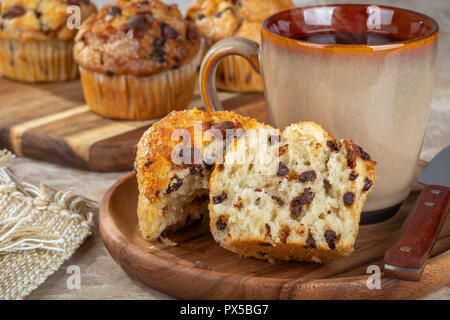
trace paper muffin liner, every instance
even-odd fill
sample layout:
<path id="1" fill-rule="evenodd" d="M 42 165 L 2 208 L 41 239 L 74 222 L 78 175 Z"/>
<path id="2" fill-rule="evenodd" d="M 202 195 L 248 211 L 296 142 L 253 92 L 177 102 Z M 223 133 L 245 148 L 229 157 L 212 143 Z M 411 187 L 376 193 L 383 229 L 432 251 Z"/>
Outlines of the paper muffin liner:
<path id="1" fill-rule="evenodd" d="M 12 79 L 27 82 L 53 82 L 70 80 L 78 78 L 78 71 L 77 66 L 73 58 L 73 50 L 74 42 L 61 40 L 41 40 L 22 42 L 18 40 L 10 39 L 0 39 L 0 74 Z"/>
<path id="2" fill-rule="evenodd" d="M 216 75 L 216 85 L 218 89 L 241 92 L 264 92 L 264 84 L 261 75 L 254 71 L 248 61 L 241 57 L 237 56 L 228 56 L 222 60 L 218 67 Z"/>
<path id="3" fill-rule="evenodd" d="M 146 77 L 138 77 L 130 75 L 115 75 L 111 76 L 101 73 L 88 70 L 80 66 L 80 72 L 83 89 L 86 101 L 90 109 L 100 115 L 109 118 L 129 120 L 144 120 L 162 117 L 174 110 L 181 110 L 186 108 L 192 99 L 197 75 L 197 70 L 200 60 L 202 50 L 200 49 L 197 55 L 189 62 L 184 64 L 177 69 L 167 71 Z"/>

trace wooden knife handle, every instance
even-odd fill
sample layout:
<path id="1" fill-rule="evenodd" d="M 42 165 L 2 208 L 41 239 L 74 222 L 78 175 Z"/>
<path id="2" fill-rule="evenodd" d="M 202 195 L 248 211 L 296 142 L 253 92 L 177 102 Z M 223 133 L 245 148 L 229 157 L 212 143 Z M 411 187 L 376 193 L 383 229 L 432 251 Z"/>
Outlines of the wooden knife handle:
<path id="1" fill-rule="evenodd" d="M 423 268 L 429 256 L 436 239 L 447 215 L 450 204 L 450 188 L 440 186 L 428 185 L 421 193 L 415 205 L 413 210 L 408 216 L 404 223 L 394 244 L 385 254 L 384 259 L 384 270 L 386 276 L 404 280 L 419 281 L 423 272 Z"/>

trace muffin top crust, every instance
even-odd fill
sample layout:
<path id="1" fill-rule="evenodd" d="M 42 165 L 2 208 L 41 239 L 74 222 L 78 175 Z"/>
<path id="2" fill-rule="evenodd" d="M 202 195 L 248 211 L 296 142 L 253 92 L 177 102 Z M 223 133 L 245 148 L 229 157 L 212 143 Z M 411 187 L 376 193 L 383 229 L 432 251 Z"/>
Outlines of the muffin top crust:
<path id="1" fill-rule="evenodd" d="M 262 22 L 269 16 L 280 11 L 286 10 L 293 7 L 291 0 L 196 0 L 187 11 L 187 17 L 197 25 L 201 34 L 212 41 L 213 43 L 228 37 L 237 36 L 248 38 L 260 43 L 260 33 L 262 26 Z"/>
<path id="2" fill-rule="evenodd" d="M 0 0 L 0 38 L 7 39 L 15 39 L 23 42 L 37 40 L 47 40 L 51 39 L 66 40 L 72 40 L 78 31 L 77 26 L 73 27 L 68 21 L 74 13 L 69 6 L 75 5 L 79 7 L 80 11 L 80 22 L 84 21 L 87 17 L 96 12 L 96 7 L 88 0 Z"/>
<path id="3" fill-rule="evenodd" d="M 119 0 L 112 4 L 104 6 L 97 14 L 92 16 L 84 22 L 76 38 L 74 53 L 75 59 L 79 65 L 88 70 L 105 74 L 109 76 L 126 74 L 142 77 L 177 68 L 191 61 L 199 52 L 201 41 L 196 26 L 183 18 L 176 5 L 167 5 L 158 0 L 143 1 L 139 0 Z"/>

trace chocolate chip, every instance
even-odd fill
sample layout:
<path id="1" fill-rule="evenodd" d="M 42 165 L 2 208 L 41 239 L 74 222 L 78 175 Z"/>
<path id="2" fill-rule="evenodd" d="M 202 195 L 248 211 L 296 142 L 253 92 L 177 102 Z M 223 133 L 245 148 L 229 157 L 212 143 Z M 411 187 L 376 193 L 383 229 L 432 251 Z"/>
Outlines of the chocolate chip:
<path id="1" fill-rule="evenodd" d="M 359 175 L 357 174 L 353 171 L 352 171 L 349 176 L 349 180 L 352 181 L 356 180 Z"/>
<path id="2" fill-rule="evenodd" d="M 165 63 L 167 61 L 166 54 L 163 52 L 155 52 L 151 54 L 151 57 L 155 60 L 160 63 Z"/>
<path id="3" fill-rule="evenodd" d="M 145 16 L 141 15 L 137 15 L 130 20 L 129 24 L 129 28 L 138 34 L 142 32 L 147 30 L 149 28 L 149 24 L 146 19 Z"/>
<path id="4" fill-rule="evenodd" d="M 7 11 L 4 14 L 3 12 L 2 18 L 7 19 L 11 19 L 19 17 L 25 14 L 26 12 L 26 11 L 22 6 L 16 5 L 12 5 L 14 6 L 9 7 Z"/>
<path id="5" fill-rule="evenodd" d="M 34 13 L 37 19 L 41 19 L 40 18 L 42 15 L 42 13 L 37 10 L 35 10 Z"/>
<path id="6" fill-rule="evenodd" d="M 266 235 L 269 237 L 271 237 L 271 229 L 270 225 L 266 223 L 265 225 L 266 231 Z"/>
<path id="7" fill-rule="evenodd" d="M 108 77 L 113 77 L 114 76 L 114 72 L 110 70 L 108 70 L 107 69 L 106 74 Z"/>
<path id="8" fill-rule="evenodd" d="M 197 175 L 201 177 L 205 176 L 203 174 L 203 169 L 202 165 L 192 165 L 194 166 L 190 167 L 190 174 L 193 175 Z"/>
<path id="9" fill-rule="evenodd" d="M 151 160 L 150 158 L 145 164 L 144 166 L 147 167 L 149 167 L 153 162 L 152 158 Z"/>
<path id="10" fill-rule="evenodd" d="M 339 148 L 337 143 L 335 142 L 337 141 L 333 141 L 329 140 L 328 142 L 327 140 L 327 145 L 331 150 L 335 151 L 339 151 Z"/>
<path id="11" fill-rule="evenodd" d="M 269 136 L 269 137 L 268 141 L 270 145 L 278 144 L 280 141 L 280 135 L 273 135 Z"/>
<path id="12" fill-rule="evenodd" d="M 0 23 L 0 29 L 2 32 L 5 28 L 4 24 L 2 23 Z"/>
<path id="13" fill-rule="evenodd" d="M 330 189 L 331 185 L 329 181 L 326 179 L 323 180 L 323 181 L 325 192 L 328 193 Z"/>
<path id="14" fill-rule="evenodd" d="M 218 166 L 218 170 L 221 171 L 225 170 L 224 169 L 224 164 L 222 163 L 221 162 Z"/>
<path id="15" fill-rule="evenodd" d="M 221 215 L 218 219 L 216 223 L 216 227 L 218 231 L 224 230 L 227 226 L 227 220 L 228 220 L 225 216 Z"/>
<path id="16" fill-rule="evenodd" d="M 325 235 L 325 239 L 330 249 L 334 249 L 336 248 L 335 241 L 339 239 L 339 237 L 337 237 L 335 232 L 331 230 L 327 230 L 324 235 Z"/>
<path id="17" fill-rule="evenodd" d="M 354 201 L 354 194 L 351 192 L 346 192 L 343 197 L 344 203 L 347 205 L 352 205 Z"/>
<path id="18" fill-rule="evenodd" d="M 279 164 L 277 171 L 277 176 L 284 176 L 288 174 L 289 170 L 289 168 L 284 163 L 280 161 Z"/>
<path id="19" fill-rule="evenodd" d="M 282 207 L 284 204 L 283 200 L 276 196 L 271 196 L 272 199 L 276 201 L 279 207 Z"/>
<path id="20" fill-rule="evenodd" d="M 142 1 L 138 3 L 141 5 L 148 5 L 149 3 L 149 1 Z"/>
<path id="21" fill-rule="evenodd" d="M 312 235 L 310 234 L 312 233 L 309 233 L 306 241 L 306 248 L 309 249 L 314 249 L 318 246 L 316 246 L 316 242 Z"/>
<path id="22" fill-rule="evenodd" d="M 368 191 L 372 186 L 373 185 L 373 181 L 367 178 L 365 178 L 365 181 L 363 189 L 364 192 Z"/>
<path id="23" fill-rule="evenodd" d="M 311 190 L 311 188 L 306 188 L 300 196 L 296 197 L 291 201 L 290 208 L 291 213 L 295 219 L 301 216 L 303 210 L 303 206 L 306 205 L 310 204 L 313 200 L 315 195 Z"/>
<path id="24" fill-rule="evenodd" d="M 188 28 L 186 32 L 186 37 L 188 41 L 193 41 L 198 39 L 198 33 L 197 29 L 193 26 L 192 26 Z"/>
<path id="25" fill-rule="evenodd" d="M 288 226 L 284 226 L 279 232 L 280 241 L 284 243 L 286 243 L 286 241 L 290 233 L 290 228 Z"/>
<path id="26" fill-rule="evenodd" d="M 218 204 L 222 203 L 226 198 L 227 200 L 227 194 L 225 192 L 221 192 L 223 193 L 217 196 L 213 196 L 212 199 L 214 204 Z"/>
<path id="27" fill-rule="evenodd" d="M 221 135 L 222 133 L 222 138 L 225 138 L 226 136 L 226 131 L 229 130 L 234 129 L 235 125 L 232 121 L 222 121 L 224 122 L 215 123 L 210 127 L 214 129 L 220 131 Z"/>
<path id="28" fill-rule="evenodd" d="M 197 18 L 199 20 L 203 20 L 206 16 L 206 15 L 202 13 L 198 15 Z"/>
<path id="29" fill-rule="evenodd" d="M 288 144 L 284 145 L 279 147 L 279 154 L 280 156 L 288 152 Z"/>
<path id="30" fill-rule="evenodd" d="M 174 175 L 171 180 L 171 183 L 174 179 L 175 181 L 175 182 L 171 184 L 169 184 L 168 189 L 167 187 L 166 193 L 169 194 L 173 192 L 178 190 L 182 185 L 183 184 L 183 180 L 176 175 Z"/>
<path id="31" fill-rule="evenodd" d="M 300 176 L 299 179 L 301 182 L 314 181 L 315 181 L 316 177 L 316 174 L 314 170 L 310 170 L 310 171 L 303 172 Z"/>
<path id="32" fill-rule="evenodd" d="M 153 44 L 155 48 L 155 49 L 159 50 L 163 50 L 165 45 L 166 39 L 162 37 L 155 39 L 153 43 Z"/>
<path id="33" fill-rule="evenodd" d="M 214 15 L 217 18 L 221 18 L 222 15 L 227 11 L 232 11 L 232 9 L 233 8 L 229 7 L 227 8 L 226 8 L 218 12 Z"/>
<path id="34" fill-rule="evenodd" d="M 118 15 L 121 15 L 122 13 L 122 11 L 120 7 L 116 6 L 113 6 L 109 8 L 107 13 L 108 13 L 109 16 L 114 17 Z"/>
<path id="35" fill-rule="evenodd" d="M 211 270 L 209 266 L 205 263 L 201 261 L 196 261 L 194 265 L 194 268 L 205 270 Z"/>
<path id="36" fill-rule="evenodd" d="M 366 161 L 371 161 L 371 159 L 370 155 L 366 152 L 359 146 L 358 147 L 361 154 L 361 158 Z"/>
<path id="37" fill-rule="evenodd" d="M 330 209 L 329 211 L 328 209 L 327 214 L 331 214 L 332 213 Z"/>
<path id="38" fill-rule="evenodd" d="M 161 22 L 161 32 L 163 37 L 166 38 L 174 39 L 177 38 L 179 34 L 177 30 L 172 27 L 168 24 L 163 22 L 162 24 Z"/>

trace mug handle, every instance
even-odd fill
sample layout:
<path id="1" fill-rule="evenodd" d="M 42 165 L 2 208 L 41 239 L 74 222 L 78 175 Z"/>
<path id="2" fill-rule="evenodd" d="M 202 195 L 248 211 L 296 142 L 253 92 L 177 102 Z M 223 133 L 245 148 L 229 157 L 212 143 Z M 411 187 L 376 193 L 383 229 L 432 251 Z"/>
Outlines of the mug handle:
<path id="1" fill-rule="evenodd" d="M 215 81 L 215 79 L 217 68 L 221 60 L 226 57 L 232 55 L 237 55 L 246 59 L 257 73 L 261 74 L 259 57 L 260 47 L 257 42 L 245 38 L 235 37 L 231 37 L 218 42 L 211 47 L 205 56 L 201 66 L 200 75 L 200 88 L 203 102 L 210 113 L 224 109 L 218 97 Z"/>

